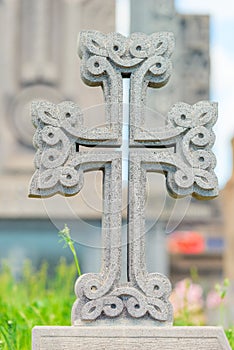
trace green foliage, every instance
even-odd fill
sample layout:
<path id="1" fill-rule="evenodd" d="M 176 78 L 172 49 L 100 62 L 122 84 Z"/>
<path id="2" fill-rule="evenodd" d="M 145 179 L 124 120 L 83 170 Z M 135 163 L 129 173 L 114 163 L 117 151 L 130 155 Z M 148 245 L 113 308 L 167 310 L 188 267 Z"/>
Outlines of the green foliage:
<path id="1" fill-rule="evenodd" d="M 226 335 L 232 349 L 234 349 L 234 325 L 233 327 L 225 331 Z"/>
<path id="2" fill-rule="evenodd" d="M 30 261 L 26 261 L 23 271 L 23 276 L 19 281 L 15 281 L 9 268 L 5 263 L 3 266 L 0 275 L 0 350 L 27 350 L 31 349 L 31 330 L 36 325 L 70 325 L 70 318 L 71 308 L 75 298 L 73 288 L 77 274 L 75 264 L 68 265 L 63 258 L 57 266 L 53 276 L 48 276 L 48 266 L 46 262 L 43 263 L 39 271 L 34 271 Z"/>
<path id="3" fill-rule="evenodd" d="M 77 269 L 75 264 L 68 265 L 62 258 L 51 277 L 48 273 L 48 265 L 45 261 L 37 272 L 33 269 L 30 261 L 26 261 L 24 266 L 22 279 L 15 281 L 7 264 L 4 264 L 0 272 L 0 350 L 27 350 L 31 349 L 31 330 L 36 325 L 70 325 L 70 320 L 71 308 L 75 299 L 73 288 L 77 274 Z M 176 317 L 175 322 L 176 325 L 184 326 L 198 324 L 197 320 L 199 309 L 195 310 L 189 310 L 185 301 L 185 309 L 182 314 Z M 234 327 L 226 330 L 226 334 L 232 349 L 234 350 Z M 186 294 L 191 287 L 191 283 L 186 282 L 185 287 Z M 221 289 L 226 286 L 226 282 Z"/>

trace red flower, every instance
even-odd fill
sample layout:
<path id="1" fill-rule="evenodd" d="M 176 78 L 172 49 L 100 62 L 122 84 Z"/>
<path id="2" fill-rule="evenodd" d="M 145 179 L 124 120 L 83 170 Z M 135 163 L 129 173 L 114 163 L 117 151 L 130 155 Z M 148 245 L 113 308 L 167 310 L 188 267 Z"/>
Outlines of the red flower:
<path id="1" fill-rule="evenodd" d="M 205 251 L 205 242 L 204 238 L 200 233 L 192 231 L 177 231 L 175 232 L 169 236 L 168 241 L 168 248 L 169 252 L 173 253 L 190 254 L 199 254 Z"/>

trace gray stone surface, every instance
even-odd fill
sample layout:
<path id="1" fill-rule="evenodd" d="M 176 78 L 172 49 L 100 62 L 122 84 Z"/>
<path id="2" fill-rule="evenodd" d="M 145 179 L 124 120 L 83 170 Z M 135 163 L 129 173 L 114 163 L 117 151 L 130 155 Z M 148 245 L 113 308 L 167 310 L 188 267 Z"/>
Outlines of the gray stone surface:
<path id="1" fill-rule="evenodd" d="M 98 349 L 103 350 L 110 349 L 114 350 L 135 349 L 133 350 L 142 349 L 146 350 L 159 349 L 174 350 L 175 348 L 179 350 L 185 350 L 189 349 L 194 350 L 231 350 L 222 328 L 218 327 L 164 327 L 160 328 L 139 326 L 131 327 L 122 326 L 112 327 L 102 327 L 98 326 L 94 327 L 83 326 L 81 327 L 35 327 L 33 330 L 33 350 L 62 350 L 66 349 L 73 350 L 91 350 Z"/>
<path id="2" fill-rule="evenodd" d="M 35 102 L 32 106 L 33 123 L 37 129 L 34 139 L 34 145 L 38 149 L 35 159 L 36 171 L 31 182 L 30 197 L 47 197 L 58 193 L 68 196 L 75 195 L 82 189 L 84 173 L 98 169 L 102 170 L 104 175 L 103 237 L 104 251 L 102 268 L 100 273 L 82 275 L 77 281 L 75 289 L 77 297 L 72 310 L 72 320 L 73 324 L 97 320 L 101 322 L 113 318 L 142 319 L 146 322 L 171 326 L 173 317 L 171 304 L 168 300 L 171 290 L 170 282 L 166 277 L 158 273 L 148 273 L 145 261 L 145 213 L 146 171 L 166 174 L 168 192 L 176 198 L 190 194 L 199 198 L 211 198 L 217 196 L 217 180 L 214 172 L 215 158 L 211 150 L 214 140 L 212 129 L 217 117 L 216 104 L 203 101 L 191 106 L 184 103 L 178 103 L 171 108 L 168 114 L 166 126 L 157 130 L 147 129 L 144 125 L 144 112 L 147 87 L 160 88 L 168 82 L 171 72 L 171 63 L 170 59 L 174 46 L 173 34 L 167 32 L 155 33 L 149 36 L 142 33 L 134 33 L 127 38 L 117 33 L 103 34 L 96 31 L 85 31 L 80 33 L 79 54 L 82 59 L 81 75 L 86 84 L 93 86 L 100 85 L 103 89 L 106 106 L 106 119 L 103 126 L 90 128 L 85 126 L 83 114 L 79 107 L 71 102 L 64 102 L 57 105 L 45 101 Z M 125 76 L 130 78 L 130 115 L 129 164 L 128 280 L 125 284 L 120 282 L 122 241 L 121 240 L 121 153 L 119 148 L 121 145 L 123 113 L 122 102 L 122 80 Z M 90 151 L 80 151 L 80 145 L 96 147 Z M 107 150 L 113 146 L 117 149 L 111 152 Z M 100 152 L 99 147 L 106 148 Z"/>

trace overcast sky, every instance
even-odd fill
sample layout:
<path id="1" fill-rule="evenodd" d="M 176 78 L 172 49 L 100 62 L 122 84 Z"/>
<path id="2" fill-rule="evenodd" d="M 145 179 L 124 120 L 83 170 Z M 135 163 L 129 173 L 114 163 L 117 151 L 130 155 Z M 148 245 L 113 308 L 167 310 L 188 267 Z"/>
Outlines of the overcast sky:
<path id="1" fill-rule="evenodd" d="M 210 25 L 210 30 L 211 78 L 211 100 L 219 102 L 219 117 L 215 129 L 217 135 L 214 150 L 217 157 L 217 163 L 216 172 L 219 179 L 220 187 L 223 187 L 231 175 L 232 167 L 232 154 L 230 145 L 230 141 L 234 134 L 234 43 L 234 0 L 175 0 L 177 12 L 190 14 L 208 14 L 211 16 Z M 117 30 L 123 34 L 128 35 L 129 29 L 129 18 L 130 14 L 129 5 L 129 0 L 117 0 Z"/>

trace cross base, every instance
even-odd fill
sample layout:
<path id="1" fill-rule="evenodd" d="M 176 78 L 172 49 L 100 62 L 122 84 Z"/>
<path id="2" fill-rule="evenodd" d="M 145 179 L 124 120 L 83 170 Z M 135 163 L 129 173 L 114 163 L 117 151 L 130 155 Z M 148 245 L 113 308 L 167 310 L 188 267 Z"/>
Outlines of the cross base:
<path id="1" fill-rule="evenodd" d="M 65 349 L 74 350 L 94 350 L 98 349 L 102 350 L 107 349 L 116 350 L 131 349 L 138 350 L 142 349 L 146 350 L 157 349 L 198 350 L 231 350 L 230 346 L 223 330 L 221 327 L 149 327 L 140 326 L 128 327 L 124 326 L 46 326 L 38 326 L 33 329 L 33 341 L 32 350 L 61 350 Z"/>

